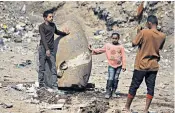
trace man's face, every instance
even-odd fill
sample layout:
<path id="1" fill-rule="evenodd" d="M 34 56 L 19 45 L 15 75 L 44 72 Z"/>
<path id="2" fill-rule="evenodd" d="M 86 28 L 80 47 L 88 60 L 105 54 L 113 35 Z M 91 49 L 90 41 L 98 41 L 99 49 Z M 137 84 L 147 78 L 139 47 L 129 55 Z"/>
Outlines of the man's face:
<path id="1" fill-rule="evenodd" d="M 49 14 L 48 14 L 47 18 L 44 19 L 50 23 L 54 22 L 53 21 L 53 14 L 51 13 Z"/>

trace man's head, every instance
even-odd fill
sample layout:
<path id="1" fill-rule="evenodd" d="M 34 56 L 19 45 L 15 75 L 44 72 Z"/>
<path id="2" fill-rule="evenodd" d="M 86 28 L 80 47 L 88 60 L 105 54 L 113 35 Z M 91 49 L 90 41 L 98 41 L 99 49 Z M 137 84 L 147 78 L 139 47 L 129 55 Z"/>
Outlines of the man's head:
<path id="1" fill-rule="evenodd" d="M 147 22 L 147 26 L 150 30 L 154 25 L 156 27 L 158 24 L 158 20 L 156 16 L 152 15 L 150 15 L 149 17 L 148 15 Z"/>
<path id="2" fill-rule="evenodd" d="M 54 22 L 53 21 L 53 12 L 50 10 L 48 10 L 44 12 L 43 15 L 44 20 L 50 23 Z"/>
<path id="3" fill-rule="evenodd" d="M 119 42 L 120 37 L 119 33 L 115 33 L 117 32 L 113 33 L 112 33 L 111 37 L 113 45 L 114 44 L 118 44 L 118 40 Z"/>

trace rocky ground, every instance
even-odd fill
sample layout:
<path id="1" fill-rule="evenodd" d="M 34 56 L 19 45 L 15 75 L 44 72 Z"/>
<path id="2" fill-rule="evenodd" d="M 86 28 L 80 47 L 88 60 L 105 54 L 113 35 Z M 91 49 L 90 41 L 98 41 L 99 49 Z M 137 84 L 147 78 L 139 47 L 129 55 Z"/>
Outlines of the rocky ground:
<path id="1" fill-rule="evenodd" d="M 120 113 L 126 101 L 127 95 L 133 72 L 134 61 L 137 49 L 131 47 L 131 41 L 136 34 L 136 28 L 139 22 L 135 19 L 136 9 L 142 2 L 0 2 L 0 15 L 2 15 L 0 21 L 1 24 L 0 29 L 0 93 L 0 113 L 54 113 L 58 112 L 63 113 Z M 35 83 L 37 80 L 37 74 L 36 70 L 37 66 L 36 61 L 37 57 L 36 54 L 36 50 L 39 40 L 38 25 L 43 22 L 42 14 L 44 10 L 53 8 L 55 11 L 55 15 L 54 20 L 58 27 L 66 20 L 76 17 L 82 25 L 90 45 L 91 43 L 94 48 L 102 47 L 104 43 L 109 41 L 108 38 L 114 25 L 118 26 L 116 30 L 120 32 L 121 36 L 121 43 L 124 45 L 127 59 L 127 71 L 121 73 L 118 91 L 121 97 L 107 100 L 104 98 L 105 88 L 107 77 L 107 62 L 104 54 L 93 56 L 93 61 L 92 70 L 89 82 L 95 84 L 95 88 L 91 88 L 84 91 L 66 91 L 64 95 L 58 95 L 50 92 L 44 89 L 37 91 L 35 90 L 37 86 Z M 154 14 L 158 16 L 160 30 L 166 34 L 167 36 L 166 42 L 164 48 L 161 52 L 160 70 L 159 70 L 156 83 L 155 94 L 150 110 L 159 113 L 174 113 L 174 36 L 174 14 L 174 2 L 165 2 L 149 2 L 144 4 L 145 8 L 143 14 L 143 18 L 140 25 L 144 24 L 146 16 L 150 14 Z M 137 95 L 132 105 L 132 109 L 140 113 L 144 109 L 146 93 L 146 87 L 145 83 L 142 83 L 137 93 Z M 54 104 L 58 104 L 60 109 L 52 110 Z"/>

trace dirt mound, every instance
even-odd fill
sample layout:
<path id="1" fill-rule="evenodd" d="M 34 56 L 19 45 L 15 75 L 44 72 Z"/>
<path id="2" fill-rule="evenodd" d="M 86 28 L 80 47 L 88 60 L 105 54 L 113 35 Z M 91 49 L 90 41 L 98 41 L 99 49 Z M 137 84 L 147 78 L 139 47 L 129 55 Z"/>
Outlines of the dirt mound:
<path id="1" fill-rule="evenodd" d="M 100 100 L 96 100 L 98 101 L 94 101 L 90 103 L 89 102 L 89 106 L 83 107 L 81 109 L 81 113 L 105 113 L 109 108 L 109 104 L 110 103 L 106 102 Z"/>
<path id="2" fill-rule="evenodd" d="M 51 104 L 57 104 L 58 100 L 61 99 L 67 99 L 69 98 L 63 95 L 58 95 L 58 94 L 53 92 L 49 92 L 46 88 L 42 88 L 38 90 L 37 91 L 37 95 L 39 95 L 35 98 L 41 102 L 45 102 Z"/>

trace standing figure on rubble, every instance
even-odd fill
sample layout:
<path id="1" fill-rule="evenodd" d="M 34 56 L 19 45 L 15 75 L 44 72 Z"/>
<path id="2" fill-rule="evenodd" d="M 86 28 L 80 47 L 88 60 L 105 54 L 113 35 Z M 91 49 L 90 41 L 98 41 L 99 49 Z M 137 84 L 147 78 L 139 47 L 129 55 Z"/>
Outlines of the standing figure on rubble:
<path id="1" fill-rule="evenodd" d="M 165 34 L 162 33 L 157 30 L 158 20 L 156 16 L 152 15 L 149 15 L 147 19 L 147 27 L 150 29 L 144 29 L 140 31 L 134 39 L 133 38 L 132 45 L 133 47 L 138 46 L 138 52 L 135 61 L 134 71 L 131 84 L 129 89 L 129 93 L 127 98 L 127 102 L 124 109 L 127 113 L 131 113 L 130 108 L 130 106 L 136 94 L 136 92 L 145 77 L 145 80 L 147 88 L 146 104 L 145 106 L 144 113 L 149 113 L 149 107 L 151 103 L 152 99 L 154 95 L 154 91 L 155 83 L 156 78 L 159 67 L 158 61 L 160 60 L 160 56 L 159 51 L 160 50 L 162 49 L 165 41 Z"/>
<path id="2" fill-rule="evenodd" d="M 58 90 L 57 78 L 57 74 L 55 61 L 54 44 L 54 33 L 58 35 L 64 36 L 69 34 L 69 31 L 67 30 L 64 31 L 66 32 L 59 31 L 56 26 L 53 22 L 53 12 L 50 10 L 48 10 L 43 13 L 44 22 L 39 26 L 39 32 L 41 37 L 39 49 L 39 71 L 38 75 L 39 85 L 40 89 L 42 87 L 46 87 L 44 78 L 45 74 L 44 75 L 45 68 L 45 64 L 47 60 L 50 61 L 51 65 L 49 68 L 50 68 L 52 76 L 52 89 L 57 90 Z"/>
<path id="3" fill-rule="evenodd" d="M 92 52 L 92 54 L 97 54 L 106 53 L 106 58 L 107 56 L 109 66 L 108 67 L 108 78 L 106 86 L 106 91 L 105 98 L 109 99 L 111 96 L 114 97 L 118 97 L 118 95 L 116 95 L 116 91 L 118 87 L 119 79 L 119 77 L 121 70 L 125 71 L 126 69 L 126 61 L 125 56 L 124 47 L 118 42 L 120 38 L 120 36 L 117 32 L 113 32 L 115 33 L 112 33 L 111 39 L 112 43 L 106 43 L 103 48 L 96 49 L 92 49 L 90 44 L 89 48 Z"/>

